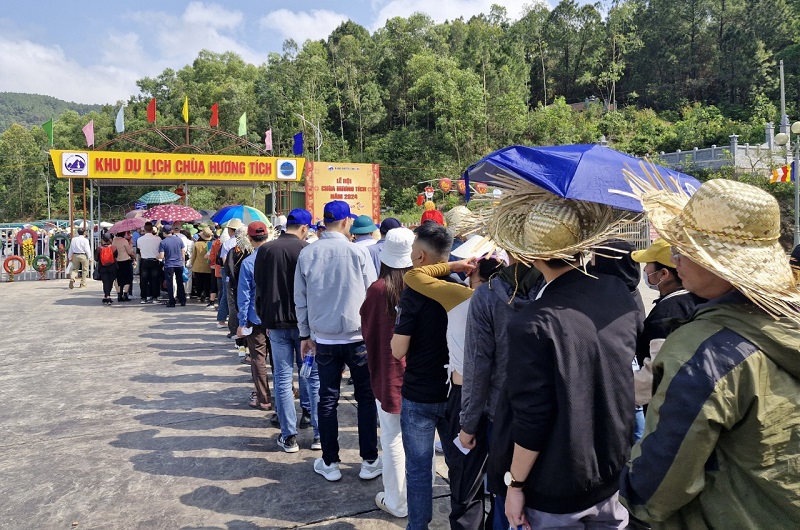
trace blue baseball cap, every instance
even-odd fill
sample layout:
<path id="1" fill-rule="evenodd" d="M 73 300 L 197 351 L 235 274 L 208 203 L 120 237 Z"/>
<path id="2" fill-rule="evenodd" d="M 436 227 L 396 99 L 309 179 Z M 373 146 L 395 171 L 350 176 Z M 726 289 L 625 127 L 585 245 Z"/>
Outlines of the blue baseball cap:
<path id="1" fill-rule="evenodd" d="M 333 222 L 342 220 L 348 218 L 357 219 L 357 216 L 351 213 L 349 204 L 343 201 L 335 200 L 325 204 L 323 218 L 325 222 Z"/>
<path id="2" fill-rule="evenodd" d="M 304 209 L 294 209 L 290 211 L 286 219 L 286 225 L 305 225 L 312 226 L 312 218 L 311 213 Z"/>

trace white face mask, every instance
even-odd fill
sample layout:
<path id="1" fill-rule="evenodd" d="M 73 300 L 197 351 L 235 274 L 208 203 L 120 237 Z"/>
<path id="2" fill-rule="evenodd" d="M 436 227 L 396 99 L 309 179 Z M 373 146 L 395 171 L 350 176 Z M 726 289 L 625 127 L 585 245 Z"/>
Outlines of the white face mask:
<path id="1" fill-rule="evenodd" d="M 656 283 L 655 284 L 651 283 L 650 278 L 651 275 L 660 272 L 660 269 L 649 274 L 645 274 L 644 280 L 647 287 L 654 290 L 658 290 L 658 287 L 663 280 L 663 278 Z"/>

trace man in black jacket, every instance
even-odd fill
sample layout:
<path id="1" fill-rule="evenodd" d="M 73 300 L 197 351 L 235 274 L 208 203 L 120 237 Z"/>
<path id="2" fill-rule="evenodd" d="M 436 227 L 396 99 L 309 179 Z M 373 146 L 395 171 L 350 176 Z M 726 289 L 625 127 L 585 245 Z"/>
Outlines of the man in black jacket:
<path id="1" fill-rule="evenodd" d="M 618 500 L 618 478 L 629 456 L 634 407 L 631 362 L 634 357 L 639 311 L 626 285 L 618 278 L 603 274 L 593 278 L 581 270 L 581 253 L 613 228 L 610 215 L 597 205 L 587 206 L 576 201 L 555 199 L 532 207 L 527 217 L 522 246 L 516 253 L 537 268 L 547 282 L 532 302 L 513 316 L 509 323 L 507 390 L 497 405 L 489 463 L 490 488 L 497 491 L 499 480 L 506 485 L 506 513 L 511 527 L 528 524 L 534 528 L 573 527 L 592 524 L 606 528 L 624 528 L 628 522 L 627 513 Z M 500 226 L 492 233 L 502 233 L 507 227 Z"/>
<path id="2" fill-rule="evenodd" d="M 301 364 L 299 335 L 294 298 L 294 279 L 299 253 L 309 244 L 305 241 L 312 218 L 308 210 L 294 209 L 287 216 L 286 229 L 278 238 L 259 247 L 254 270 L 256 285 L 257 311 L 268 332 L 272 352 L 273 372 L 276 408 L 281 430 L 277 443 L 285 452 L 296 452 L 300 449 L 297 440 L 297 417 L 292 386 L 295 363 Z M 319 384 L 316 363 L 314 363 L 309 377 L 300 377 L 301 403 L 306 399 L 314 434 L 310 449 L 321 450 L 317 420 L 317 407 Z"/>

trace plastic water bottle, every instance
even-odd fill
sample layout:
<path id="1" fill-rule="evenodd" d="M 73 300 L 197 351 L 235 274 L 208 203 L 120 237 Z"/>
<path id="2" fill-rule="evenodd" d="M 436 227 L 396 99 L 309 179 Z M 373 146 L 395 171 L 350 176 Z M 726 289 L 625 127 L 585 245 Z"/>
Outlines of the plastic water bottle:
<path id="1" fill-rule="evenodd" d="M 300 371 L 300 377 L 308 378 L 311 375 L 312 367 L 314 361 L 314 357 L 308 353 L 304 358 Z"/>

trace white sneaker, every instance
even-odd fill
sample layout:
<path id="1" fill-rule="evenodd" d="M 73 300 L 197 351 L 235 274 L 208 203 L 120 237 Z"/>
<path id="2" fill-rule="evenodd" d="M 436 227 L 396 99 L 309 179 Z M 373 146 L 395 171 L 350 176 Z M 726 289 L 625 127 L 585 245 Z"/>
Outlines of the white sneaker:
<path id="1" fill-rule="evenodd" d="M 394 517 L 403 518 L 407 517 L 407 513 L 403 513 L 393 509 L 389 508 L 385 503 L 385 492 L 378 492 L 375 497 L 375 502 L 378 507 L 382 510 L 394 516 Z"/>
<path id="2" fill-rule="evenodd" d="M 322 458 L 317 458 L 314 462 L 314 471 L 318 474 L 322 475 L 325 479 L 332 482 L 340 480 L 342 476 L 337 462 L 327 466 Z"/>
<path id="3" fill-rule="evenodd" d="M 245 357 L 247 354 L 248 350 L 246 346 L 240 346 L 237 348 L 238 352 L 238 356 L 241 358 Z"/>
<path id="4" fill-rule="evenodd" d="M 361 468 L 359 475 L 360 478 L 366 480 L 370 480 L 382 475 L 382 462 L 379 456 L 376 460 L 371 463 L 366 461 L 362 461 Z"/>

